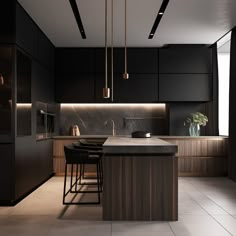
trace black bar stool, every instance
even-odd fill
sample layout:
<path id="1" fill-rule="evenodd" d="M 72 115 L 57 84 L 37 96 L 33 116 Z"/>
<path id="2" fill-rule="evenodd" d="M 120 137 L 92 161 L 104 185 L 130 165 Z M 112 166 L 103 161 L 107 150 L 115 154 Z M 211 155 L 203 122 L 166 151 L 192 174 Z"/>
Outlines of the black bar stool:
<path id="1" fill-rule="evenodd" d="M 102 163 L 101 165 L 102 152 L 92 151 L 87 148 L 80 149 L 79 146 L 75 148 L 71 145 L 67 146 L 64 146 L 65 158 L 65 174 L 64 179 L 63 200 L 63 204 L 100 204 L 100 194 L 102 191 Z M 96 182 L 89 182 L 89 183 L 81 181 L 83 169 L 81 168 L 86 164 L 96 164 Z M 78 193 L 97 193 L 97 201 L 93 201 L 81 202 L 79 201 L 75 202 L 74 200 Z M 72 166 L 71 167 L 70 180 L 70 185 L 68 190 L 67 188 L 67 179 L 68 165 Z M 87 185 L 93 185 L 97 186 L 97 190 L 82 190 Z M 69 192 L 72 196 L 70 201 L 67 200 Z M 80 171 L 78 176 L 78 166 L 80 166 Z M 74 172 L 74 170 L 74 164 L 76 168 Z"/>
<path id="2" fill-rule="evenodd" d="M 89 150 L 90 154 L 100 155 L 101 157 L 103 156 L 103 148 L 102 146 L 104 142 L 104 140 L 102 141 L 97 141 L 99 140 L 93 141 L 84 139 L 80 139 L 77 143 L 73 143 L 74 148 L 82 149 L 87 150 Z M 81 165 L 80 167 L 82 168 L 81 171 L 82 175 L 81 180 L 84 179 L 90 179 L 84 175 L 85 165 Z M 103 179 L 103 173 L 102 162 L 102 158 L 101 158 L 100 157 L 101 173 L 101 182 Z"/>

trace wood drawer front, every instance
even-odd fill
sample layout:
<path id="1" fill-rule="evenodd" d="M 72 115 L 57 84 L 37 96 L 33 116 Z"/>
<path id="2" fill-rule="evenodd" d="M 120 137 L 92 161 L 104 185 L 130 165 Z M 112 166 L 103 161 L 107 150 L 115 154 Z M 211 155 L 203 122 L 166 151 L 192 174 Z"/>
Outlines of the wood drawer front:
<path id="1" fill-rule="evenodd" d="M 218 156 L 227 156 L 227 140 L 225 139 L 218 140 L 202 139 L 204 140 L 196 139 L 197 140 L 191 139 L 179 139 L 173 140 L 163 139 L 174 144 L 178 145 L 178 156 L 185 157 L 202 157 L 213 156 L 217 157 Z"/>
<path id="2" fill-rule="evenodd" d="M 227 159 L 224 157 L 179 157 L 178 162 L 178 170 L 179 176 L 196 176 L 200 177 L 215 176 L 226 176 L 227 174 Z"/>

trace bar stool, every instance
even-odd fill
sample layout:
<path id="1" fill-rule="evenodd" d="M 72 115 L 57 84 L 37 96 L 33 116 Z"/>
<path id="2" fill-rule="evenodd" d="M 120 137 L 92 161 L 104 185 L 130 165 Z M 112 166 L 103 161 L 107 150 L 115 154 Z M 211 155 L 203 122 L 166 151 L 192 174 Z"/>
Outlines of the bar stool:
<path id="1" fill-rule="evenodd" d="M 70 204 L 100 204 L 100 194 L 102 191 L 102 174 L 101 157 L 102 157 L 101 153 L 97 153 L 85 148 L 81 149 L 79 147 L 75 148 L 72 144 L 64 147 L 65 157 L 65 174 L 64 178 L 63 199 L 63 204 L 67 205 Z M 86 164 L 96 164 L 96 182 L 89 182 L 89 183 L 81 181 L 82 175 L 82 166 Z M 97 201 L 75 202 L 73 201 L 78 193 L 97 193 Z M 68 165 L 72 166 L 71 167 L 70 180 L 70 185 L 68 190 L 67 183 Z M 92 185 L 97 186 L 97 190 L 83 190 L 83 188 L 88 185 Z M 67 196 L 70 192 L 72 198 L 69 202 L 67 199 Z M 78 166 L 80 166 L 80 171 L 78 176 Z M 76 168 L 74 172 L 74 164 Z"/>
<path id="2" fill-rule="evenodd" d="M 75 143 L 72 143 L 73 147 L 75 148 L 89 150 L 90 154 L 100 155 L 101 156 L 100 160 L 101 172 L 101 182 L 103 179 L 103 172 L 102 163 L 103 149 L 102 144 L 103 146 L 104 141 L 92 141 L 84 139 L 80 139 L 79 142 Z M 81 180 L 84 179 L 88 179 L 88 177 L 85 177 L 84 173 L 85 167 L 85 165 L 81 165 L 81 171 L 82 175 Z"/>

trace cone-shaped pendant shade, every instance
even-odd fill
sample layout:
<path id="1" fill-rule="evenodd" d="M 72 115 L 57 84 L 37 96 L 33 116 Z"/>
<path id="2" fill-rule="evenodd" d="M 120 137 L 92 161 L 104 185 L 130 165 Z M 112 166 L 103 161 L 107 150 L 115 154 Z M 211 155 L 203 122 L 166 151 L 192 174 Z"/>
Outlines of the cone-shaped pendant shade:
<path id="1" fill-rule="evenodd" d="M 110 98 L 110 88 L 103 88 L 103 98 Z"/>

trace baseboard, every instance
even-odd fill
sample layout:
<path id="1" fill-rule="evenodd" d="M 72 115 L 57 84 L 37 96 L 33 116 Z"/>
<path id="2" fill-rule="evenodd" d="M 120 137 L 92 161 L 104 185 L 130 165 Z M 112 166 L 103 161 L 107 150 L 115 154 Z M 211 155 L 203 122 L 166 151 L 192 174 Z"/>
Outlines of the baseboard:
<path id="1" fill-rule="evenodd" d="M 5 207 L 10 206 L 15 206 L 17 204 L 30 194 L 43 184 L 47 181 L 52 177 L 54 176 L 54 173 L 51 174 L 41 182 L 33 188 L 20 197 L 14 200 L 0 200 L 0 206 L 4 206 L 2 207 L 7 206 Z"/>

